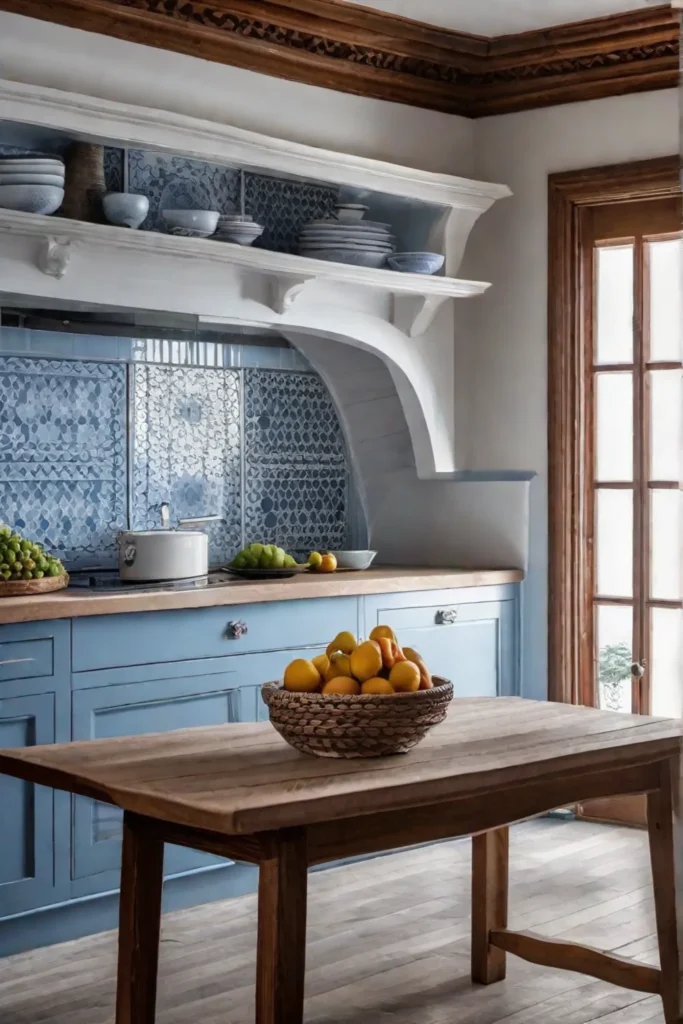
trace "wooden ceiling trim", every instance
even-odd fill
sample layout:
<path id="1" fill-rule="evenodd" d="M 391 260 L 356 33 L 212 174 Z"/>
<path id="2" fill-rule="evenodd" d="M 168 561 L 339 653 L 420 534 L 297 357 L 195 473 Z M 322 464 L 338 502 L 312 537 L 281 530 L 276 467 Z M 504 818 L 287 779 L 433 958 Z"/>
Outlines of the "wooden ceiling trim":
<path id="1" fill-rule="evenodd" d="M 469 117 L 485 116 L 675 86 L 679 79 L 679 15 L 668 6 L 494 39 L 449 31 L 337 0 L 214 0 L 211 4 L 197 0 L 0 0 L 0 9 L 317 86 Z"/>

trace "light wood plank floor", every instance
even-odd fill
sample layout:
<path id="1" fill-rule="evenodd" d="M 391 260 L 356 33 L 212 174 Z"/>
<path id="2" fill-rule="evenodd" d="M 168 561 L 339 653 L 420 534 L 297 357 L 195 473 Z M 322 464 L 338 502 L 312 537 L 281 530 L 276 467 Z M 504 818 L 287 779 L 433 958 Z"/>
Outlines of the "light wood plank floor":
<path id="1" fill-rule="evenodd" d="M 470 842 L 457 842 L 403 853 L 310 876 L 306 1024 L 589 1024 L 664 1024 L 659 999 L 628 992 L 576 975 L 534 967 L 510 957 L 507 981 L 489 988 L 473 987 L 469 979 L 469 910 Z M 511 926 L 580 941 L 657 964 L 646 834 L 639 831 L 545 818 L 513 829 L 511 856 Z M 158 1024 L 252 1024 L 256 898 L 249 896 L 167 915 L 163 921 Z M 4 1024 L 109 1024 L 113 1019 L 115 934 L 106 934 L 0 960 L 0 1021 Z"/>

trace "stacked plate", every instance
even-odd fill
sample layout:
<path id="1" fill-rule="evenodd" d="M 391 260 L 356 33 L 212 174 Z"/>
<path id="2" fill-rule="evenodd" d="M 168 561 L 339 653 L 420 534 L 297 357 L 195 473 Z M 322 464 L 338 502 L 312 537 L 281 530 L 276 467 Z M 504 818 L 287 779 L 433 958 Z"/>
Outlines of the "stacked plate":
<path id="1" fill-rule="evenodd" d="M 241 245 L 249 246 L 264 233 L 264 226 L 254 222 L 251 216 L 244 214 L 224 214 L 219 217 L 218 228 L 214 238 L 219 241 L 235 243 Z"/>
<path id="2" fill-rule="evenodd" d="M 0 158 L 0 208 L 47 215 L 54 213 L 60 206 L 64 197 L 64 162 L 58 158 L 25 156 Z"/>
<path id="3" fill-rule="evenodd" d="M 299 254 L 316 259 L 376 268 L 385 266 L 387 257 L 394 251 L 394 239 L 389 225 L 360 219 L 352 220 L 341 217 L 341 211 L 338 219 L 312 221 L 302 229 L 299 241 Z"/>

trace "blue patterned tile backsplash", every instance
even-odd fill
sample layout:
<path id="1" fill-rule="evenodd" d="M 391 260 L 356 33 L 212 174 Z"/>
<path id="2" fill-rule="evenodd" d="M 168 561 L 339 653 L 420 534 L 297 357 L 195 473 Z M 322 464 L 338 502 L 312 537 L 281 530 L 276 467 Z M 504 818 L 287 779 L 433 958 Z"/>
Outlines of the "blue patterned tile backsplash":
<path id="1" fill-rule="evenodd" d="M 118 364 L 9 357 L 0 359 L 0 516 L 69 561 L 83 564 L 94 559 L 111 565 L 115 555 L 115 531 L 127 521 L 126 367 Z"/>
<path id="2" fill-rule="evenodd" d="M 21 529 L 75 566 L 115 565 L 115 532 L 120 528 L 148 529 L 159 524 L 161 502 L 170 502 L 173 520 L 217 513 L 223 520 L 209 526 L 212 564 L 222 564 L 246 543 L 257 539 L 279 544 L 300 555 L 315 547 L 343 547 L 348 541 L 350 471 L 342 432 L 331 398 L 317 374 L 296 369 L 297 359 L 287 360 L 292 369 L 236 369 L 234 350 L 226 366 L 172 365 L 140 360 L 168 351 L 166 342 L 130 343 L 126 360 L 121 359 L 125 338 L 95 338 L 98 361 L 70 358 L 70 336 L 53 334 L 65 341 L 65 359 L 0 354 L 0 518 Z M 41 333 L 1 328 L 0 352 L 19 348 L 20 335 Z"/>

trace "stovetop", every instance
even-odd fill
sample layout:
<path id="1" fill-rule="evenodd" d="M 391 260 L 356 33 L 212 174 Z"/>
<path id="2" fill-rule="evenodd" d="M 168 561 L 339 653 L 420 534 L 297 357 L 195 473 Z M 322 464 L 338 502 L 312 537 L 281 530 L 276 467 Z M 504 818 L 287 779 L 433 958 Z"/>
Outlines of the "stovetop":
<path id="1" fill-rule="evenodd" d="M 69 573 L 70 581 L 69 586 L 99 592 L 139 592 L 143 591 L 168 592 L 191 591 L 236 584 L 240 582 L 235 576 L 221 569 L 211 570 L 208 575 L 179 580 L 155 582 L 121 580 L 117 570 L 99 569 L 72 570 Z"/>

